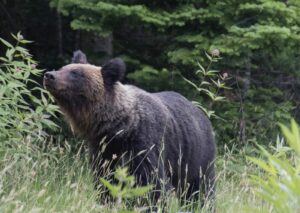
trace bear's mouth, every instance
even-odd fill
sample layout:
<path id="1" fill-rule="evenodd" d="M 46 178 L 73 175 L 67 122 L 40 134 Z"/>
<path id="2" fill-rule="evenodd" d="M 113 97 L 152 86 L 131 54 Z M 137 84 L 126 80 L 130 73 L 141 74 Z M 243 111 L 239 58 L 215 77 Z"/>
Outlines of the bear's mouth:
<path id="1" fill-rule="evenodd" d="M 55 83 L 55 78 L 53 70 L 52 72 L 47 72 L 44 74 L 43 81 L 44 88 L 50 91 L 56 90 L 55 89 L 54 85 Z"/>
<path id="2" fill-rule="evenodd" d="M 44 79 L 43 81 L 43 85 L 45 89 L 51 93 L 54 97 L 56 97 L 60 96 L 65 95 L 65 91 L 66 91 L 65 89 L 61 89 L 57 88 L 56 84 L 54 83 L 56 82 L 50 82 Z"/>
<path id="3" fill-rule="evenodd" d="M 43 80 L 43 84 L 44 88 L 50 92 L 51 92 L 55 91 L 54 82 L 51 82 L 46 78 L 44 76 Z"/>

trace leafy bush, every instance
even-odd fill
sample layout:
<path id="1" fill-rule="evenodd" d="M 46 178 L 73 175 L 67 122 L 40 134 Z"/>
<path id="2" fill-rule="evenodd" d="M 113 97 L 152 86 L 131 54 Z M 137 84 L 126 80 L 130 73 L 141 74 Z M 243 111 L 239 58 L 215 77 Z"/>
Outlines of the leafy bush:
<path id="1" fill-rule="evenodd" d="M 117 184 L 113 184 L 108 181 L 104 178 L 101 178 L 101 181 L 105 187 L 109 190 L 110 194 L 115 198 L 116 198 L 116 204 L 115 208 L 117 208 L 119 212 L 123 212 L 132 213 L 135 211 L 130 211 L 126 210 L 126 201 L 135 199 L 140 197 L 144 195 L 152 189 L 152 185 L 150 185 L 139 187 L 135 187 L 135 181 L 134 176 L 132 176 L 128 175 L 128 173 L 127 168 L 117 168 L 114 175 L 115 179 L 119 182 Z"/>
<path id="2" fill-rule="evenodd" d="M 300 138 L 299 128 L 295 121 L 291 120 L 291 129 L 281 124 L 280 126 L 283 134 L 289 146 L 284 146 L 282 141 L 277 143 L 276 152 L 272 154 L 261 146 L 259 146 L 262 153 L 266 158 L 266 160 L 250 157 L 249 159 L 260 168 L 262 169 L 264 175 L 252 175 L 251 178 L 257 189 L 256 194 L 264 201 L 266 205 L 264 209 L 259 209 L 263 212 L 270 212 L 271 209 L 275 212 L 300 212 Z"/>
<path id="3" fill-rule="evenodd" d="M 54 129 L 58 127 L 50 118 L 51 114 L 53 117 L 57 111 L 58 113 L 58 108 L 49 101 L 47 92 L 43 89 L 40 86 L 34 78 L 36 78 L 42 74 L 42 70 L 36 68 L 37 62 L 33 60 L 29 52 L 21 46 L 30 42 L 25 40 L 19 32 L 17 35 L 13 35 L 16 41 L 16 45 L 13 45 L 0 38 L 0 40 L 7 48 L 5 56 L 0 57 L 1 64 L 0 67 L 0 128 L 0 141 L 19 141 L 26 137 L 31 137 L 35 140 L 44 138 L 47 134 L 44 130 L 47 128 Z"/>
<path id="4" fill-rule="evenodd" d="M 197 98 L 202 100 L 204 96 L 209 98 L 205 101 L 193 101 L 194 104 L 205 112 L 209 118 L 212 117 L 218 117 L 212 109 L 214 104 L 221 101 L 224 101 L 225 97 L 220 94 L 221 90 L 228 89 L 230 88 L 225 85 L 225 79 L 226 81 L 228 76 L 227 72 L 222 75 L 219 74 L 219 71 L 210 69 L 214 62 L 215 64 L 220 58 L 220 53 L 218 49 L 214 49 L 210 55 L 205 53 L 208 60 L 208 64 L 205 68 L 198 62 L 198 69 L 195 74 L 198 78 L 197 82 L 192 80 L 188 80 L 187 78 L 183 77 L 184 80 L 194 87 L 197 92 L 198 97 Z"/>
<path id="5" fill-rule="evenodd" d="M 88 166 L 88 153 L 82 151 L 82 143 L 77 143 L 77 154 L 73 152 L 71 145 L 67 142 L 59 139 L 61 143 L 55 144 L 51 138 L 46 132 L 51 132 L 48 130 L 57 130 L 57 126 L 49 117 L 54 116 L 58 110 L 57 106 L 53 105 L 51 99 L 45 90 L 41 88 L 36 79 L 42 74 L 42 70 L 36 68 L 37 64 L 29 53 L 23 46 L 29 42 L 19 33 L 13 36 L 16 42 L 15 46 L 0 38 L 1 43 L 7 48 L 5 56 L 0 57 L 0 166 L 0 212 L 64 212 L 68 211 L 75 212 L 100 212 L 99 207 L 96 202 L 97 193 L 93 187 L 92 175 Z"/>

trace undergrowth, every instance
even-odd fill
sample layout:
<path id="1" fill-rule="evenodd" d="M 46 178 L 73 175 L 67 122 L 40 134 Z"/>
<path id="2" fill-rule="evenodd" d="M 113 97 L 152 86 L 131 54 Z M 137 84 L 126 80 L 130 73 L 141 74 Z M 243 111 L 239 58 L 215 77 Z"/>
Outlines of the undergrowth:
<path id="1" fill-rule="evenodd" d="M 1 62 L 0 69 L 0 162 L 0 212 L 145 212 L 151 209 L 157 212 L 210 212 L 210 205 L 192 205 L 188 202 L 179 202 L 174 193 L 163 193 L 158 203 L 154 205 L 147 196 L 147 191 L 151 190 L 151 187 L 135 188 L 133 177 L 127 175 L 125 169 L 116 170 L 115 177 L 121 181 L 122 185 L 115 185 L 109 182 L 106 176 L 101 178 L 102 186 L 96 190 L 88 159 L 88 154 L 83 141 L 71 139 L 67 141 L 59 139 L 60 137 L 50 135 L 46 132 L 57 131 L 59 127 L 49 118 L 57 115 L 58 109 L 44 90 L 33 80 L 35 76 L 42 74 L 42 70 L 36 69 L 36 63 L 31 57 L 28 51 L 19 45 L 28 42 L 19 34 L 15 36 L 16 45 L 12 45 L 2 39 L 1 42 L 8 48 L 4 57 L 0 57 Z M 246 146 L 242 149 L 229 148 L 225 145 L 216 160 L 217 174 L 217 186 L 215 207 L 217 212 L 283 212 L 299 212 L 299 191 L 300 193 L 299 164 L 300 143 L 299 128 L 293 121 L 290 128 L 281 126 L 286 141 L 278 138 L 276 145 L 270 150 L 260 146 L 257 148 Z M 110 201 L 106 199 L 107 189 L 115 200 Z M 141 197 L 147 201 L 141 203 Z M 253 156 L 247 159 L 247 155 Z"/>

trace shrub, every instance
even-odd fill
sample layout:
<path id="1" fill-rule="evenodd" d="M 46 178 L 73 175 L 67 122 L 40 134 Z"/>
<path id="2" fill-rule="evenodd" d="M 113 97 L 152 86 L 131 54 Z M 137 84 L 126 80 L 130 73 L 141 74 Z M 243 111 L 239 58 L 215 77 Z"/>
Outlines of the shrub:
<path id="1" fill-rule="evenodd" d="M 1 64 L 0 65 L 0 128 L 0 141 L 19 141 L 25 138 L 43 139 L 47 135 L 45 131 L 46 128 L 54 129 L 58 127 L 50 118 L 51 114 L 53 117 L 58 110 L 57 106 L 50 104 L 52 100 L 48 98 L 48 93 L 43 89 L 40 86 L 34 78 L 41 75 L 43 71 L 37 68 L 37 62 L 33 60 L 29 52 L 22 46 L 30 41 L 25 40 L 19 32 L 17 35 L 13 35 L 16 41 L 16 45 L 13 45 L 0 38 L 1 43 L 7 48 L 5 55 L 6 56 L 0 57 Z"/>
<path id="2" fill-rule="evenodd" d="M 193 101 L 194 104 L 205 112 L 209 118 L 212 117 L 220 118 L 213 109 L 215 104 L 225 100 L 225 97 L 220 94 L 223 90 L 231 89 L 225 85 L 225 82 L 228 78 L 228 73 L 224 73 L 222 76 L 219 71 L 210 69 L 212 65 L 220 60 L 220 53 L 218 49 L 214 49 L 210 54 L 205 53 L 208 63 L 206 67 L 202 66 L 198 61 L 198 69 L 195 74 L 197 78 L 197 82 L 188 79 L 184 77 L 182 78 L 194 88 L 197 93 L 197 98 L 201 100 Z M 204 98 L 207 98 L 208 100 L 203 101 Z"/>
<path id="3" fill-rule="evenodd" d="M 128 201 L 136 199 L 144 195 L 152 189 L 152 185 L 143 186 L 137 187 L 135 185 L 135 181 L 134 176 L 132 176 L 128 175 L 128 173 L 127 168 L 117 168 L 114 174 L 114 176 L 118 183 L 117 184 L 113 184 L 111 183 L 107 180 L 101 177 L 101 181 L 104 186 L 109 190 L 109 192 L 113 198 L 116 198 L 116 204 L 115 208 L 117 208 L 119 212 L 123 212 L 132 213 L 135 211 L 132 211 L 126 210 L 130 207 L 126 207 L 126 203 L 128 203 Z"/>
<path id="4" fill-rule="evenodd" d="M 256 187 L 256 193 L 263 201 L 266 204 L 265 209 L 259 209 L 263 212 L 270 212 L 271 209 L 275 212 L 300 212 L 300 139 L 299 128 L 295 121 L 291 120 L 291 129 L 281 124 L 280 127 L 288 145 L 289 146 L 283 146 L 283 141 L 278 140 L 274 155 L 272 154 L 261 146 L 259 146 L 262 153 L 266 158 L 265 160 L 254 158 L 248 158 L 262 170 L 264 175 L 252 175 L 251 179 Z"/>

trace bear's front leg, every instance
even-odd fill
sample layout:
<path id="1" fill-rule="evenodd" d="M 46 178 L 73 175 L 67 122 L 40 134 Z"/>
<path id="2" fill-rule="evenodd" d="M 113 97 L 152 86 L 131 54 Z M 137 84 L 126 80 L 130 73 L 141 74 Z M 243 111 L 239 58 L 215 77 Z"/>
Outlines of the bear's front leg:
<path id="1" fill-rule="evenodd" d="M 130 169 L 133 175 L 135 176 L 137 185 L 143 186 L 151 184 L 153 185 L 153 189 L 151 193 L 150 194 L 151 199 L 155 202 L 158 200 L 162 192 L 166 192 L 169 191 L 174 188 L 170 183 L 169 179 L 170 178 L 166 177 L 165 172 L 162 161 L 152 155 L 149 155 L 145 156 L 137 156 L 132 160 L 131 169 Z"/>

